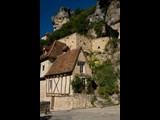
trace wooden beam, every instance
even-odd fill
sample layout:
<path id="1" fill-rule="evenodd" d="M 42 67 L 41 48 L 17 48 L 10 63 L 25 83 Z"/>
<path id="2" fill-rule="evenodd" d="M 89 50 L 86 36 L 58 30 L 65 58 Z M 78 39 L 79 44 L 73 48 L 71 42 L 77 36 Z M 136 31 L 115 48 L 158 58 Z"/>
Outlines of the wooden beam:
<path id="1" fill-rule="evenodd" d="M 62 86 L 63 76 L 61 74 L 61 95 L 62 93 Z"/>
<path id="2" fill-rule="evenodd" d="M 69 93 L 70 95 L 71 83 L 71 74 L 69 77 Z"/>
<path id="3" fill-rule="evenodd" d="M 66 95 L 66 87 L 67 77 L 65 73 L 65 85 L 64 92 Z"/>
<path id="4" fill-rule="evenodd" d="M 53 75 L 53 80 L 54 82 L 55 78 Z M 54 91 L 53 90 L 53 86 L 52 89 L 52 94 Z"/>
<path id="5" fill-rule="evenodd" d="M 54 81 L 55 85 L 54 92 L 55 94 L 55 91 L 56 87 L 59 94 L 59 90 L 57 86 L 60 79 L 60 77 L 58 77 L 58 79 L 57 84 L 55 80 Z"/>

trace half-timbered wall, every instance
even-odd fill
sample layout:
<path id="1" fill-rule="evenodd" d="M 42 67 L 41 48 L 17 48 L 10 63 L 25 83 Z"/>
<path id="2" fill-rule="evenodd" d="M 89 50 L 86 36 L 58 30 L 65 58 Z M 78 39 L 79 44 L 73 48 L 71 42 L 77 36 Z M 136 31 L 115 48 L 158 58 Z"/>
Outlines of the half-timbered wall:
<path id="1" fill-rule="evenodd" d="M 74 92 L 71 90 L 71 81 L 73 80 L 73 76 L 71 75 L 65 74 L 61 74 L 63 75 L 58 75 L 52 76 L 47 78 L 46 87 L 47 89 L 46 90 L 47 96 L 61 96 L 66 95 L 70 95 Z"/>

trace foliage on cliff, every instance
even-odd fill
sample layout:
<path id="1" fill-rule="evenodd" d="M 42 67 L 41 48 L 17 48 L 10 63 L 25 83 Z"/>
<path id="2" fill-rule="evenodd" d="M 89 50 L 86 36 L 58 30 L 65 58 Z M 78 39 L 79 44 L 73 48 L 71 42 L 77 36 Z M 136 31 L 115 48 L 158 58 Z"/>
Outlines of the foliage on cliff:
<path id="1" fill-rule="evenodd" d="M 93 76 L 87 78 L 87 89 L 85 89 L 84 83 L 82 79 L 78 76 L 75 76 L 73 81 L 72 84 L 73 89 L 75 93 L 82 93 L 84 92 L 90 94 L 95 92 L 95 89 L 98 90 L 98 94 L 104 98 L 108 98 L 110 96 L 115 93 L 119 94 L 120 68 L 120 39 L 118 39 L 118 32 L 114 32 L 116 31 L 112 29 L 112 27 L 107 24 L 107 21 L 103 20 L 99 20 L 91 22 L 89 21 L 88 17 L 93 15 L 96 9 L 96 5 L 85 10 L 79 8 L 75 10 L 73 14 L 70 17 L 70 21 L 65 24 L 59 29 L 52 33 L 47 40 L 41 40 L 40 43 L 40 51 L 44 45 L 49 45 L 54 41 L 72 34 L 76 32 L 80 34 L 87 35 L 89 30 L 95 29 L 94 30 L 98 36 L 95 37 L 100 37 L 109 36 L 110 38 L 109 42 L 106 45 L 105 50 L 106 58 L 102 64 L 99 63 L 101 63 L 99 59 L 95 55 L 93 51 L 84 52 L 87 57 L 87 61 L 89 65 L 92 70 Z M 107 7 L 113 0 L 99 0 L 99 4 L 101 8 L 101 9 L 105 10 Z M 110 17 L 111 16 L 110 18 L 114 18 L 111 13 Z M 112 20 L 112 19 L 109 21 L 113 21 L 116 19 Z M 115 0 L 113 1 L 117 1 L 119 0 Z"/>
<path id="2" fill-rule="evenodd" d="M 75 10 L 75 14 L 74 14 L 70 17 L 70 21 L 62 26 L 62 27 L 51 34 L 48 40 L 41 42 L 40 43 L 40 50 L 42 50 L 43 45 L 47 45 L 51 43 L 55 40 L 57 40 L 66 36 L 71 35 L 71 34 L 76 32 L 82 34 L 86 34 L 87 30 L 88 32 L 89 24 L 89 20 L 88 22 L 87 18 L 90 14 L 94 13 L 95 9 L 95 6 L 93 6 L 85 10 L 79 8 Z"/>
<path id="3" fill-rule="evenodd" d="M 96 78 L 96 82 L 99 86 L 98 92 L 102 97 L 106 98 L 111 95 L 115 93 L 119 93 L 118 86 L 116 83 L 117 83 L 117 79 L 118 77 L 114 70 L 113 64 L 112 64 L 110 60 L 108 60 L 106 61 L 96 69 L 96 74 L 95 72 Z"/>

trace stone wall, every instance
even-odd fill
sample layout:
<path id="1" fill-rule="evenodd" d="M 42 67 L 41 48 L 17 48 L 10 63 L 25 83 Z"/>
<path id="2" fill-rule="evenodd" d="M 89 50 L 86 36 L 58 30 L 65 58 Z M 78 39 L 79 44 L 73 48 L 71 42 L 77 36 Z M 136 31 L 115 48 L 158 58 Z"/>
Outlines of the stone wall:
<path id="1" fill-rule="evenodd" d="M 50 102 L 48 101 L 41 101 L 40 104 L 40 115 L 42 113 L 46 113 L 47 114 L 50 110 Z"/>
<path id="2" fill-rule="evenodd" d="M 74 33 L 74 34 L 67 36 L 58 40 L 59 41 L 66 44 L 70 49 L 71 50 L 75 49 L 79 47 L 83 47 L 81 48 L 85 51 L 86 50 L 90 50 L 95 51 L 104 52 L 105 46 L 108 42 L 109 41 L 109 37 L 104 37 L 93 39 L 92 40 L 84 36 L 77 33 Z"/>
<path id="3" fill-rule="evenodd" d="M 91 50 L 92 48 L 92 44 L 91 39 L 88 38 L 84 36 L 77 33 L 76 35 L 77 43 L 77 47 L 82 47 L 83 50 Z"/>
<path id="4" fill-rule="evenodd" d="M 82 47 L 83 50 L 91 50 L 92 49 L 92 45 L 91 40 L 84 36 L 77 33 L 73 33 L 75 34 L 72 34 L 63 38 L 59 39 L 58 41 L 65 43 L 70 49 L 71 50 L 75 49 L 79 47 Z"/>
<path id="5" fill-rule="evenodd" d="M 67 36 L 58 40 L 59 41 L 66 44 L 70 49 L 71 50 L 76 49 L 76 43 L 77 45 L 76 40 L 76 33 L 73 34 L 68 36 Z"/>
<path id="6" fill-rule="evenodd" d="M 108 43 L 109 39 L 109 37 L 100 37 L 102 38 L 93 39 L 92 42 L 92 51 L 104 52 L 106 44 Z"/>
<path id="7" fill-rule="evenodd" d="M 91 100 L 93 96 L 91 95 L 79 94 L 77 94 L 73 96 L 59 97 L 55 97 L 54 100 L 54 109 L 53 109 L 54 111 L 65 110 L 78 109 L 85 108 L 89 108 L 93 107 L 93 106 L 90 101 L 91 101 Z"/>
<path id="8" fill-rule="evenodd" d="M 46 97 L 46 80 L 40 80 L 40 101 L 50 101 L 51 98 L 50 97 Z"/>

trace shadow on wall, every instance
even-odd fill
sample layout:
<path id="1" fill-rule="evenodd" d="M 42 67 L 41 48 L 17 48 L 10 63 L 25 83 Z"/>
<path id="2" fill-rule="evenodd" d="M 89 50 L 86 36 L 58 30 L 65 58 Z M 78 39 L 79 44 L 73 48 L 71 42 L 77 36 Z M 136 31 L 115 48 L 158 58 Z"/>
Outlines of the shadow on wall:
<path id="1" fill-rule="evenodd" d="M 49 115 L 48 116 L 44 116 L 40 117 L 40 120 L 48 120 L 53 116 Z"/>
<path id="2" fill-rule="evenodd" d="M 119 34 L 116 30 L 112 29 L 110 26 L 106 25 L 105 27 L 107 34 L 107 36 L 118 38 Z"/>

